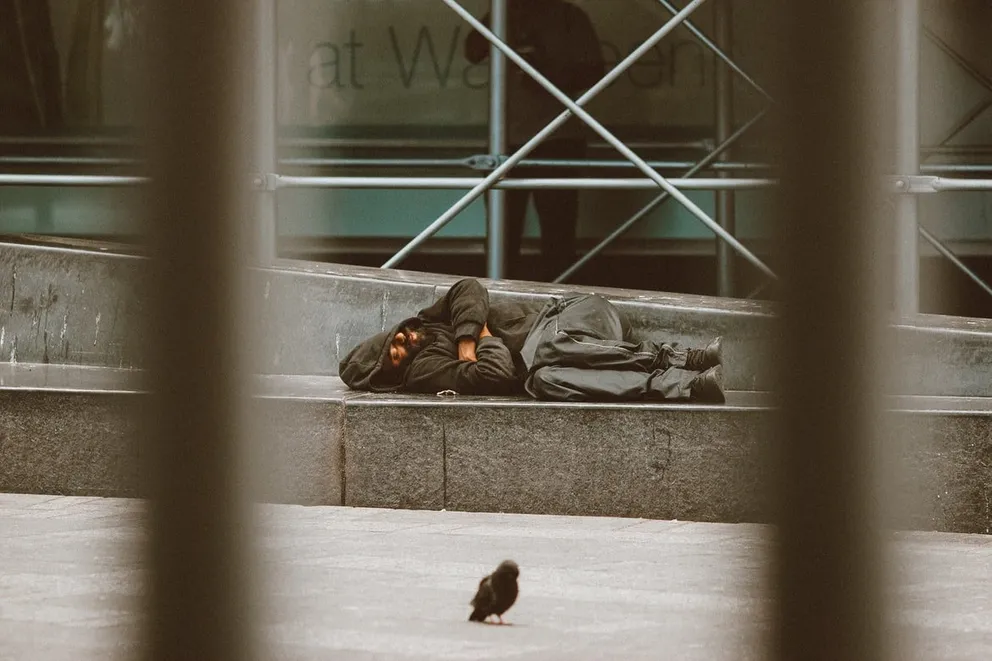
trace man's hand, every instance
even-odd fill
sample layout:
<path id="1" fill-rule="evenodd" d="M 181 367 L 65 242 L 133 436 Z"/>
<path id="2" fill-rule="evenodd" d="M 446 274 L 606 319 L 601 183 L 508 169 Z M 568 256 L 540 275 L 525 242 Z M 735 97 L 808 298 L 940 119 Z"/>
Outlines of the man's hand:
<path id="1" fill-rule="evenodd" d="M 458 340 L 458 358 L 462 361 L 477 362 L 476 351 L 476 340 L 469 337 Z"/>
<path id="2" fill-rule="evenodd" d="M 484 325 L 479 335 L 480 339 L 484 337 L 491 337 L 492 335 L 488 328 L 487 324 L 484 324 Z"/>

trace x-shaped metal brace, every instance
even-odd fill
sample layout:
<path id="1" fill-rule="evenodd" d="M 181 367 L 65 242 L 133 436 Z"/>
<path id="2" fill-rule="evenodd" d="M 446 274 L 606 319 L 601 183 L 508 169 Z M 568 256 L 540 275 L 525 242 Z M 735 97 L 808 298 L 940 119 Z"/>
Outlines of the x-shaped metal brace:
<path id="1" fill-rule="evenodd" d="M 773 279 L 778 279 L 773 271 L 721 226 L 713 220 L 689 198 L 649 165 L 581 107 L 613 82 L 632 64 L 696 10 L 706 0 L 693 0 L 660 29 L 575 101 L 565 94 L 498 37 L 455 0 L 442 0 L 507 57 L 563 104 L 567 109 L 494 170 L 478 185 L 470 191 L 423 232 L 383 265 L 386 269 L 392 267 L 465 208 L 558 128 L 574 114 L 591 128 L 666 192 L 760 270 Z"/>

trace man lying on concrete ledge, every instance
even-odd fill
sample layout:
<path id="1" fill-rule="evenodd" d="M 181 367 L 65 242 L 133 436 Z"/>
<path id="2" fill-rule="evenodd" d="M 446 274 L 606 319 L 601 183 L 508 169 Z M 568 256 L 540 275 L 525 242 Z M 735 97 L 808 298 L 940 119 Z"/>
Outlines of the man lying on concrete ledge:
<path id="1" fill-rule="evenodd" d="M 488 291 L 475 279 L 463 279 L 452 286 L 445 296 L 426 309 L 355 346 L 338 366 L 341 379 L 352 389 L 376 392 L 438 393 L 448 391 L 464 395 L 503 395 L 528 393 L 536 399 L 556 401 L 645 401 L 678 400 L 724 403 L 720 337 L 703 349 L 683 349 L 674 343 L 632 342 L 629 325 L 619 310 L 604 298 L 591 294 L 552 298 L 546 303 L 507 302 L 490 305 Z"/>

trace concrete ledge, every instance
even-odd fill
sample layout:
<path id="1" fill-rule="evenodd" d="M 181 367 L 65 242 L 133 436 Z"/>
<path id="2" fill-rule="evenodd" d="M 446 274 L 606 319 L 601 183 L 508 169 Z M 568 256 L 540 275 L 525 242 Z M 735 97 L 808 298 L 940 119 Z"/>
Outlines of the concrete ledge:
<path id="1" fill-rule="evenodd" d="M 722 522 L 766 522 L 769 517 L 770 450 L 776 412 L 769 393 L 730 392 L 727 405 L 659 404 L 549 404 L 526 399 L 372 395 L 348 391 L 336 377 L 268 376 L 256 378 L 252 423 L 264 472 L 257 476 L 258 498 L 266 502 L 577 515 L 598 515 Z M 89 496 L 141 496 L 140 374 L 123 370 L 20 365 L 0 368 L 0 491 Z M 883 501 L 889 519 L 897 528 L 981 533 L 992 532 L 992 398 L 899 397 L 889 400 L 893 426 L 878 458 L 888 480 Z"/>
<path id="2" fill-rule="evenodd" d="M 416 405 L 358 400 L 346 405 L 348 474 L 346 503 L 358 506 L 403 507 L 417 501 L 420 508 L 500 512 L 615 516 L 731 522 L 760 520 L 768 505 L 759 485 L 767 483 L 764 457 L 768 412 L 755 409 L 627 406 L 577 409 L 568 405 L 521 406 L 506 402 L 473 406 L 444 403 Z"/>
<path id="3" fill-rule="evenodd" d="M 0 492 L 93 496 L 144 496 L 141 457 L 143 441 L 140 414 L 144 396 L 140 373 L 123 370 L 25 364 L 0 367 Z M 343 446 L 342 439 L 344 388 L 339 379 L 281 378 L 277 384 L 265 379 L 258 379 L 250 427 L 260 441 L 255 450 L 266 470 L 256 476 L 258 498 L 264 502 L 331 505 L 343 503 Z"/>
<path id="4" fill-rule="evenodd" d="M 769 486 L 775 414 L 768 401 L 733 402 L 740 393 L 731 393 L 731 406 L 662 405 L 582 405 L 500 400 L 443 400 L 372 397 L 350 400 L 345 404 L 347 474 L 346 505 L 527 513 L 617 516 L 721 522 L 767 522 L 770 518 Z M 886 476 L 883 504 L 888 523 L 902 529 L 992 533 L 992 400 L 945 398 L 899 398 L 892 400 L 893 425 L 880 450 L 879 468 Z M 908 403 L 928 408 L 905 408 Z"/>
<path id="5" fill-rule="evenodd" d="M 143 314 L 140 293 L 145 259 L 102 252 L 0 243 L 0 300 L 10 301 L 0 306 L 0 363 L 50 363 L 122 368 L 142 367 L 134 338 L 140 337 Z M 252 285 L 265 340 L 259 349 L 263 371 L 273 374 L 336 375 L 338 362 L 353 345 L 401 317 L 412 315 L 444 293 L 459 278 L 444 275 L 295 261 L 282 259 L 272 268 L 254 270 Z M 775 306 L 769 302 L 605 288 L 575 287 L 516 281 L 486 282 L 494 297 L 537 301 L 578 291 L 602 293 L 626 311 L 638 336 L 699 345 L 717 335 L 725 336 L 725 378 L 729 390 L 774 390 Z M 894 394 L 992 397 L 992 320 L 925 315 L 910 318 L 894 320 L 894 339 L 900 359 Z"/>
<path id="6" fill-rule="evenodd" d="M 135 395 L 110 392 L 63 392 L 48 390 L 0 390 L 0 492 L 90 496 L 137 496 L 141 494 L 139 474 L 139 450 Z"/>

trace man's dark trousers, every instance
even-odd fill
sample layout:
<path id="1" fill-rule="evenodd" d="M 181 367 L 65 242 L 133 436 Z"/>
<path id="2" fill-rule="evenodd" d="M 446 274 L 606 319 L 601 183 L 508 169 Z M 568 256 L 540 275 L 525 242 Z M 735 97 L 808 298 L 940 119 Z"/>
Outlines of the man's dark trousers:
<path id="1" fill-rule="evenodd" d="M 550 301 L 539 315 L 525 341 L 521 355 L 529 373 L 524 387 L 530 395 L 538 399 L 560 401 L 623 401 L 688 399 L 690 395 L 689 385 L 698 372 L 684 369 L 687 351 L 674 344 L 664 344 L 651 341 L 636 343 L 628 341 L 629 329 L 618 309 L 605 299 L 596 295 L 580 295 Z"/>

